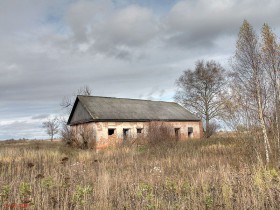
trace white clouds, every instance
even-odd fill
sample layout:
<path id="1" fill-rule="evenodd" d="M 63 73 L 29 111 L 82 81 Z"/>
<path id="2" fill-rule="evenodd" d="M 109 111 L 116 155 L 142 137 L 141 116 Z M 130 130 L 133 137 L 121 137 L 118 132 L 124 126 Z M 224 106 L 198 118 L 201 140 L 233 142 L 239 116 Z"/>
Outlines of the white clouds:
<path id="1" fill-rule="evenodd" d="M 4 34 L 0 32 L 0 36 L 9 34 L 9 36 L 17 34 L 20 32 L 25 32 L 30 29 L 37 26 L 39 23 L 43 22 L 46 17 L 48 10 L 55 0 L 47 0 L 49 1 L 41 0 L 0 0 L 0 23 L 1 31 L 5 32 Z"/>
<path id="2" fill-rule="evenodd" d="M 90 53 L 94 55 L 102 55 L 124 59 L 142 57 L 146 52 L 147 47 L 160 47 L 164 45 L 168 48 L 197 49 L 208 49 L 215 48 L 215 44 L 218 39 L 223 36 L 236 36 L 237 32 L 242 21 L 246 18 L 255 25 L 259 26 L 264 22 L 268 22 L 273 25 L 277 24 L 278 10 L 280 7 L 280 1 L 272 0 L 266 2 L 247 0 L 243 1 L 223 0 L 200 0 L 192 1 L 182 0 L 177 2 L 167 13 L 159 15 L 155 12 L 155 8 L 148 8 L 135 4 L 129 5 L 127 2 L 124 7 L 118 7 L 110 0 L 100 1 L 78 0 L 65 7 L 64 12 L 62 16 L 65 24 L 59 32 L 51 31 L 43 37 L 51 45 L 52 54 L 59 52 L 71 51 L 71 53 Z"/>
<path id="3" fill-rule="evenodd" d="M 59 1 L 51 0 L 0 0 L 0 122 L 10 120 L 9 125 L 0 124 L 0 136 L 7 135 L 13 132 L 13 126 L 19 129 L 17 136 L 25 134 L 31 136 L 33 131 L 37 134 L 43 132 L 39 121 L 42 113 L 56 113 L 60 111 L 59 103 L 63 96 L 69 95 L 80 87 L 86 84 L 92 88 L 95 95 L 138 98 L 136 97 L 171 100 L 174 92 L 174 82 L 184 69 L 191 67 L 197 59 L 216 59 L 225 66 L 229 57 L 233 54 L 235 42 L 239 27 L 245 17 L 257 28 L 266 21 L 276 30 L 280 29 L 279 21 L 280 1 L 272 0 L 265 1 L 255 0 L 193 0 L 175 1 L 171 4 L 169 0 L 155 1 L 126 0 L 121 3 L 111 0 L 63 0 Z M 24 124 L 29 127 L 17 127 Z M 32 130 L 33 126 L 37 131 Z M 165 3 L 169 6 L 161 5 Z"/>
<path id="4" fill-rule="evenodd" d="M 112 5 L 110 1 L 104 0 L 106 1 L 77 1 L 70 5 L 66 13 L 65 18 L 66 20 L 69 24 L 70 29 L 73 32 L 75 41 L 80 42 L 84 42 L 88 41 L 88 34 L 94 26 L 94 23 L 96 23 L 106 15 L 111 9 Z"/>
<path id="5" fill-rule="evenodd" d="M 142 56 L 143 50 L 149 44 L 161 46 L 161 44 L 171 47 L 187 49 L 204 48 L 215 48 L 215 40 L 223 36 L 235 36 L 242 21 L 246 18 L 255 25 L 260 25 L 267 21 L 271 24 L 277 24 L 278 10 L 280 7 L 280 2 L 273 0 L 265 1 L 267 2 L 248 0 L 243 1 L 225 0 L 194 0 L 196 1 L 184 0 L 178 1 L 167 13 L 160 16 L 156 13 L 154 8 L 148 8 L 134 4 L 130 6 L 127 2 L 124 7 L 115 7 L 111 0 L 101 1 L 84 1 L 77 1 L 70 5 L 66 13 L 65 18 L 69 28 L 73 32 L 73 36 L 68 46 L 74 47 L 75 50 L 86 51 L 97 54 L 102 54 L 124 59 L 130 59 L 133 55 L 137 57 Z"/>
<path id="6" fill-rule="evenodd" d="M 114 45 L 136 46 L 140 46 L 144 44 L 153 39 L 157 32 L 158 28 L 156 19 L 151 10 L 137 6 L 133 5 L 125 8 L 118 11 L 114 14 L 105 22 L 99 25 L 96 31 L 92 31 L 98 33 L 98 38 L 96 42 L 102 42 L 102 40 L 106 40 L 107 44 Z"/>
<path id="7" fill-rule="evenodd" d="M 116 12 L 110 16 L 103 22 L 96 26 L 96 29 L 92 31 L 92 36 L 94 39 L 93 49 L 98 52 L 104 53 L 108 55 L 112 55 L 121 58 L 128 58 L 131 54 L 135 53 L 138 47 L 142 47 L 154 39 L 158 31 L 158 28 L 156 18 L 152 13 L 152 11 L 138 6 L 133 5 L 120 10 Z"/>
<path id="8" fill-rule="evenodd" d="M 200 47 L 214 47 L 213 41 L 221 36 L 227 35 L 229 36 L 237 34 L 239 27 L 244 19 L 248 19 L 253 25 L 257 26 L 261 25 L 265 22 L 269 22 L 271 24 L 275 24 L 279 14 L 280 2 L 275 0 L 266 1 L 244 0 L 246 1 L 220 0 L 205 0 L 189 1 L 183 0 L 185 1 L 179 1 L 170 11 L 165 20 L 165 27 L 167 39 L 171 45 L 179 46 L 187 48 Z"/>
<path id="9" fill-rule="evenodd" d="M 3 139 L 1 140 L 12 138 L 18 139 L 21 138 L 34 138 L 35 135 L 38 138 L 46 138 L 47 136 L 41 128 L 43 118 L 35 118 L 37 119 L 30 118 L 24 117 L 26 118 L 19 118 L 15 120 L 4 120 L 0 121 L 0 140 Z"/>
<path id="10" fill-rule="evenodd" d="M 152 10 L 135 5 L 131 5 L 121 8 L 113 9 L 113 5 L 111 1 L 81 1 L 75 3 L 70 6 L 66 14 L 65 18 L 68 25 L 73 34 L 72 44 L 76 45 L 76 49 L 81 49 L 81 43 L 83 43 L 82 52 L 87 50 L 96 53 L 100 53 L 121 58 L 128 58 L 132 52 L 132 47 L 135 52 L 135 47 L 143 46 L 155 38 L 159 28 L 157 19 Z"/>

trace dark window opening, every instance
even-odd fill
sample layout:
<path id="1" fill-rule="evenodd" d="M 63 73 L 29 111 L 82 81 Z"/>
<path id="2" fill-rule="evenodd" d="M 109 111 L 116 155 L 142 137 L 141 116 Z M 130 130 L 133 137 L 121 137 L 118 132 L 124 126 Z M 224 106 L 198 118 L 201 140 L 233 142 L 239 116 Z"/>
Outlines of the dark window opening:
<path id="1" fill-rule="evenodd" d="M 176 140 L 180 140 L 180 128 L 175 128 L 175 136 Z"/>
<path id="2" fill-rule="evenodd" d="M 129 133 L 129 129 L 123 129 L 123 137 L 124 141 L 127 140 Z"/>
<path id="3" fill-rule="evenodd" d="M 193 136 L 193 127 L 188 127 L 188 138 L 192 138 Z"/>
<path id="4" fill-rule="evenodd" d="M 137 134 L 141 134 L 143 130 L 142 128 L 137 128 Z"/>
<path id="5" fill-rule="evenodd" d="M 115 133 L 115 129 L 108 129 L 108 135 L 113 135 Z"/>

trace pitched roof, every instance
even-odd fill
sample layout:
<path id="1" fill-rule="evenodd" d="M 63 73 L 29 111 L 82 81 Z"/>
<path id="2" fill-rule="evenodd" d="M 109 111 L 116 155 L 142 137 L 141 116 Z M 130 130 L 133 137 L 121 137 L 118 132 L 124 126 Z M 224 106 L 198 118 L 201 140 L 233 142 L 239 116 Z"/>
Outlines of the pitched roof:
<path id="1" fill-rule="evenodd" d="M 119 98 L 108 97 L 92 96 L 86 96 L 78 95 L 75 102 L 68 120 L 68 124 L 72 125 L 85 122 L 98 121 L 200 121 L 200 119 L 175 102 L 154 101 L 148 100 L 133 99 Z M 72 119 L 73 115 L 75 112 L 77 105 L 82 108 L 88 117 L 80 117 L 79 120 Z M 85 114 L 81 115 L 85 116 Z"/>

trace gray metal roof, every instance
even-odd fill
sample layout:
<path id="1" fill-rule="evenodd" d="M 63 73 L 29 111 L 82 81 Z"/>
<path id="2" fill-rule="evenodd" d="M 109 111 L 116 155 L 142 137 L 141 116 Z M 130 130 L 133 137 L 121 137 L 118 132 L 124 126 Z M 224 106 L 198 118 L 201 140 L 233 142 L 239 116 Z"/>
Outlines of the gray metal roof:
<path id="1" fill-rule="evenodd" d="M 79 122 L 73 122 L 72 117 L 75 111 L 75 109 L 78 103 L 81 103 L 82 105 L 92 118 L 84 121 L 124 121 L 189 121 L 200 121 L 200 119 L 175 102 L 170 102 L 156 101 L 135 99 L 117 98 L 108 97 L 92 96 L 86 96 L 78 95 L 69 118 L 68 124 L 73 124 L 82 123 L 83 119 L 80 119 Z"/>

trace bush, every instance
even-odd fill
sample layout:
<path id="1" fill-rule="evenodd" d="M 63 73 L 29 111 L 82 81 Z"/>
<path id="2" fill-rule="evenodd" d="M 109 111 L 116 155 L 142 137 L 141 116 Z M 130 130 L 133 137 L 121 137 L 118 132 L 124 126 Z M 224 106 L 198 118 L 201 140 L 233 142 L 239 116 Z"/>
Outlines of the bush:
<path id="1" fill-rule="evenodd" d="M 167 144 L 174 144 L 175 141 L 176 143 L 175 136 L 173 135 L 173 131 L 175 129 L 171 126 L 163 122 L 150 122 L 148 128 L 147 136 L 146 137 L 148 144 L 152 145 Z"/>
<path id="2" fill-rule="evenodd" d="M 89 126 L 85 124 L 86 125 L 80 125 L 76 127 L 76 131 L 77 135 L 76 136 L 74 130 L 70 128 L 71 127 L 63 123 L 63 126 L 61 132 L 61 137 L 64 142 L 68 145 L 72 147 L 75 147 L 83 149 L 95 149 L 96 147 L 96 140 L 95 135 L 96 137 L 94 130 Z"/>
<path id="3" fill-rule="evenodd" d="M 71 130 L 70 126 L 69 126 L 65 123 L 64 122 L 62 126 L 61 133 L 60 131 L 62 141 L 66 143 L 65 144 L 72 147 L 73 146 L 78 146 L 79 144 L 73 131 L 74 130 Z"/>

